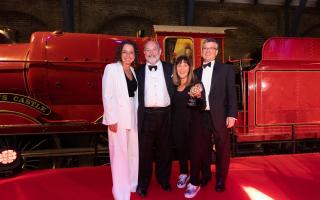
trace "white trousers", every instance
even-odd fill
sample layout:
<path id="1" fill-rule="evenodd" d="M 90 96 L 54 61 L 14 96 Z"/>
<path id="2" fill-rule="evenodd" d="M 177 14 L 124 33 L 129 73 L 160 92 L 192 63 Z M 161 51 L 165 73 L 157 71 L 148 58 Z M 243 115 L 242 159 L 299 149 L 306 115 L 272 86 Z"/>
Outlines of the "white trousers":
<path id="1" fill-rule="evenodd" d="M 130 192 L 135 192 L 138 184 L 138 168 L 139 160 L 138 143 L 138 139 L 137 126 L 133 124 L 133 128 L 129 130 L 118 128 L 117 132 L 115 133 L 108 130 L 109 147 L 109 151 L 111 167 L 112 176 L 113 184 L 112 192 L 115 200 L 130 200 Z"/>

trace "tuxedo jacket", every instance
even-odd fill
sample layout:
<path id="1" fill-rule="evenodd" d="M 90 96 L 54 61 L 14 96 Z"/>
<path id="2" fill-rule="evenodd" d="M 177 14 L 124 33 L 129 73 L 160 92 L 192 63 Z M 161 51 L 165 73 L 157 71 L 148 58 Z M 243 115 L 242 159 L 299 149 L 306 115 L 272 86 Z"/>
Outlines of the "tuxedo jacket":
<path id="1" fill-rule="evenodd" d="M 234 71 L 233 66 L 219 63 L 220 62 L 215 61 L 209 94 L 209 102 L 205 103 L 209 103 L 211 116 L 212 116 L 212 123 L 214 127 L 215 131 L 224 131 L 226 128 L 226 117 L 232 117 L 237 118 L 237 103 L 235 83 L 235 75 Z M 200 67 L 195 70 L 196 77 L 197 75 L 198 80 L 202 80 L 202 74 L 204 68 Z"/>
<path id="2" fill-rule="evenodd" d="M 139 132 L 141 131 L 143 116 L 144 111 L 144 107 L 145 103 L 144 104 L 145 86 L 145 65 L 147 64 L 144 64 L 135 69 L 138 82 L 138 91 L 139 89 L 138 100 L 139 104 L 138 109 L 138 128 Z M 172 73 L 173 65 L 169 63 L 163 62 L 162 63 L 164 76 L 166 84 L 166 87 L 172 103 L 172 99 L 174 90 L 174 88 L 172 80 Z"/>

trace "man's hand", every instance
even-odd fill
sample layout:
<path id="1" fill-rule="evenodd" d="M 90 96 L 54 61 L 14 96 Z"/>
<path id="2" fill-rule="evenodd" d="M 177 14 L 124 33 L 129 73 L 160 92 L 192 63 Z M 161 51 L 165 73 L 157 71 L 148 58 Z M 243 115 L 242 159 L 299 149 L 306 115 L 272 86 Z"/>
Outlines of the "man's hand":
<path id="1" fill-rule="evenodd" d="M 227 117 L 226 120 L 226 124 L 227 128 L 230 128 L 234 126 L 236 119 L 233 117 Z"/>
<path id="2" fill-rule="evenodd" d="M 108 126 L 109 130 L 116 133 L 117 131 L 117 123 L 109 125 Z"/>

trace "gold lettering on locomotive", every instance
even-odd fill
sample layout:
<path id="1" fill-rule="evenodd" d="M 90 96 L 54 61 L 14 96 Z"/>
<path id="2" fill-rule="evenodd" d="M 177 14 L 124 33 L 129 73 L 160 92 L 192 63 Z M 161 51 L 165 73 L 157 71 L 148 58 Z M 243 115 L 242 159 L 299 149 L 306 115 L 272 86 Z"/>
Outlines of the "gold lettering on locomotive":
<path id="1" fill-rule="evenodd" d="M 47 109 L 48 108 L 42 105 L 40 109 L 41 112 L 45 113 Z"/>
<path id="2" fill-rule="evenodd" d="M 30 105 L 30 100 L 28 99 L 26 99 L 25 102 L 26 105 Z"/>
<path id="3" fill-rule="evenodd" d="M 14 102 L 18 102 L 19 98 L 18 96 L 13 96 L 13 100 Z"/>
<path id="4" fill-rule="evenodd" d="M 1 97 L 1 101 L 7 101 L 8 97 L 7 95 L 0 95 Z"/>
<path id="5" fill-rule="evenodd" d="M 18 102 L 24 104 L 24 99 L 25 98 L 21 97 Z"/>
<path id="6" fill-rule="evenodd" d="M 40 110 L 40 104 L 38 103 L 36 103 L 36 107 L 34 107 L 38 110 Z"/>
<path id="7" fill-rule="evenodd" d="M 45 115 L 49 115 L 51 113 L 51 109 L 47 106 L 41 102 L 26 96 L 18 94 L 4 93 L 0 93 L 0 103 L 1 101 L 4 102 L 15 103 L 25 105 L 39 111 L 40 112 Z"/>

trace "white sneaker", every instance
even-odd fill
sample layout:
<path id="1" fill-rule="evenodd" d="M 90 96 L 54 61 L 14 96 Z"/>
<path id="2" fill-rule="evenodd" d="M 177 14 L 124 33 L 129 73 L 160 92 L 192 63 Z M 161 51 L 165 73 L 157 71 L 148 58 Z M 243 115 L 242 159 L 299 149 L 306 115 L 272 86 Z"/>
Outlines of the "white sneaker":
<path id="1" fill-rule="evenodd" d="M 186 187 L 186 186 L 188 182 L 190 177 L 186 174 L 180 174 L 178 178 L 177 185 L 177 187 L 181 189 Z"/>
<path id="2" fill-rule="evenodd" d="M 190 183 L 187 185 L 187 188 L 184 194 L 185 198 L 192 198 L 196 196 L 200 189 L 200 186 L 195 186 Z"/>

